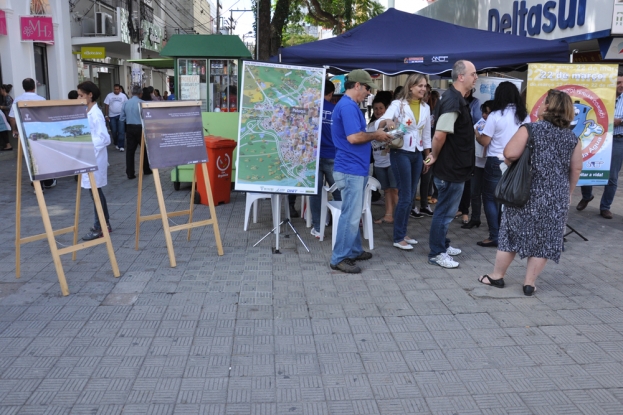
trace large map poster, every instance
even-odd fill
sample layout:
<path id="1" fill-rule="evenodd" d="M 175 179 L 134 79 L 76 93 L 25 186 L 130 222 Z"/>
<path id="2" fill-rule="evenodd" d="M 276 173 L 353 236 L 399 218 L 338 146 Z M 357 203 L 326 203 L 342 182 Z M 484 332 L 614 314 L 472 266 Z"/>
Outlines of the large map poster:
<path id="1" fill-rule="evenodd" d="M 323 100 L 325 69 L 255 62 L 243 62 L 243 69 L 239 132 L 235 189 L 241 191 L 264 192 L 272 193 L 317 194 L 317 175 L 321 128 L 321 112 Z"/>
<path id="2" fill-rule="evenodd" d="M 575 134 L 582 142 L 583 169 L 581 173 L 578 185 L 604 185 L 608 183 L 612 153 L 614 113 L 618 65 L 605 64 L 530 64 L 528 72 L 528 84 L 527 105 L 532 122 L 536 121 L 539 107 L 543 105 L 549 89 L 555 89 L 563 91 L 570 95 L 575 107 L 575 118 L 571 124 L 571 128 Z"/>

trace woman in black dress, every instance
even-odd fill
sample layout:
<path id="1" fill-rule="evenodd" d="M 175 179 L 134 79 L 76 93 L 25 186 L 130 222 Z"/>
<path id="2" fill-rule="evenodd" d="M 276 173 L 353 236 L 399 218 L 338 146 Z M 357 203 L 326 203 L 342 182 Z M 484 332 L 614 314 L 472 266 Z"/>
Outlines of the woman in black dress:
<path id="1" fill-rule="evenodd" d="M 562 249 L 564 231 L 570 202 L 570 197 L 578 181 L 582 167 L 582 144 L 568 127 L 574 118 L 574 107 L 570 96 L 560 90 L 549 90 L 543 105 L 538 109 L 539 121 L 532 124 L 531 146 L 532 180 L 529 200 L 522 208 L 505 207 L 502 216 L 496 259 L 493 273 L 481 276 L 479 282 L 499 288 L 505 287 L 503 277 L 517 253 L 523 258 L 528 257 L 527 268 L 523 289 L 525 295 L 530 296 L 536 290 L 535 281 L 544 268 L 548 258 L 558 263 Z M 523 125 L 511 139 L 504 150 L 505 163 L 509 164 L 520 157 L 528 142 L 528 130 Z"/>

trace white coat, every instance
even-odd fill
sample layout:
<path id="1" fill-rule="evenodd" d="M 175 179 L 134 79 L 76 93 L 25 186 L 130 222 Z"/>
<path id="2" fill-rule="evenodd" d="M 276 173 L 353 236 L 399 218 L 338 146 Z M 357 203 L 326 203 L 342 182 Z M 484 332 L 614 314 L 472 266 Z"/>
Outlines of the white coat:
<path id="1" fill-rule="evenodd" d="M 431 148 L 431 124 L 430 107 L 425 103 L 421 101 L 420 108 L 420 112 L 417 124 L 415 122 L 415 118 L 411 108 L 406 100 L 394 100 L 384 114 L 375 124 L 376 130 L 382 120 L 394 120 L 403 124 L 408 128 L 404 138 L 404 143 L 402 150 L 413 152 Z M 402 108 L 402 117 L 401 114 L 401 106 Z"/>
<path id="2" fill-rule="evenodd" d="M 97 187 L 100 188 L 107 185 L 107 178 L 108 158 L 107 147 L 111 141 L 106 127 L 106 123 L 102 112 L 96 104 L 89 111 L 87 115 L 93 143 L 95 149 L 95 153 L 98 169 L 98 170 L 94 172 L 93 171 Z M 89 189 L 91 188 L 89 178 L 87 174 L 83 174 L 81 184 L 82 188 Z"/>

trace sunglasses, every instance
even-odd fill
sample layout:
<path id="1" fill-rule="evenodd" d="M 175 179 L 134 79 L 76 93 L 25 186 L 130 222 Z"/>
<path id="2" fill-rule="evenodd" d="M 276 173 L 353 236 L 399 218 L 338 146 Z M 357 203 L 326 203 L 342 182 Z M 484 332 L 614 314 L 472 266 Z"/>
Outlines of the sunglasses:
<path id="1" fill-rule="evenodd" d="M 371 89 L 372 88 L 368 85 L 366 84 L 361 84 L 366 90 L 367 91 L 369 92 Z"/>

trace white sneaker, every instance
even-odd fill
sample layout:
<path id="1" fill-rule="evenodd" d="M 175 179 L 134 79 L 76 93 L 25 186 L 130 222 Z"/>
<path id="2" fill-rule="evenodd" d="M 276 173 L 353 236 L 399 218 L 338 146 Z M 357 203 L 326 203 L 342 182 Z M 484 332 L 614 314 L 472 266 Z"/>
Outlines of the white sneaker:
<path id="1" fill-rule="evenodd" d="M 116 149 L 120 149 L 119 148 L 116 144 L 115 147 Z"/>
<path id="2" fill-rule="evenodd" d="M 316 231 L 312 226 L 311 231 L 311 235 L 318 239 L 322 236 L 321 235 L 319 231 Z"/>
<path id="3" fill-rule="evenodd" d="M 451 246 L 447 248 L 446 253 L 451 256 L 455 256 L 461 254 L 462 252 L 462 250 L 457 248 L 451 247 Z"/>
<path id="4" fill-rule="evenodd" d="M 119 149 L 120 152 L 124 152 L 124 148 L 122 147 L 120 148 Z"/>
<path id="5" fill-rule="evenodd" d="M 429 263 L 436 265 L 438 265 L 444 268 L 457 268 L 459 265 L 459 263 L 455 261 L 446 253 L 442 253 L 430 259 L 429 258 Z"/>

